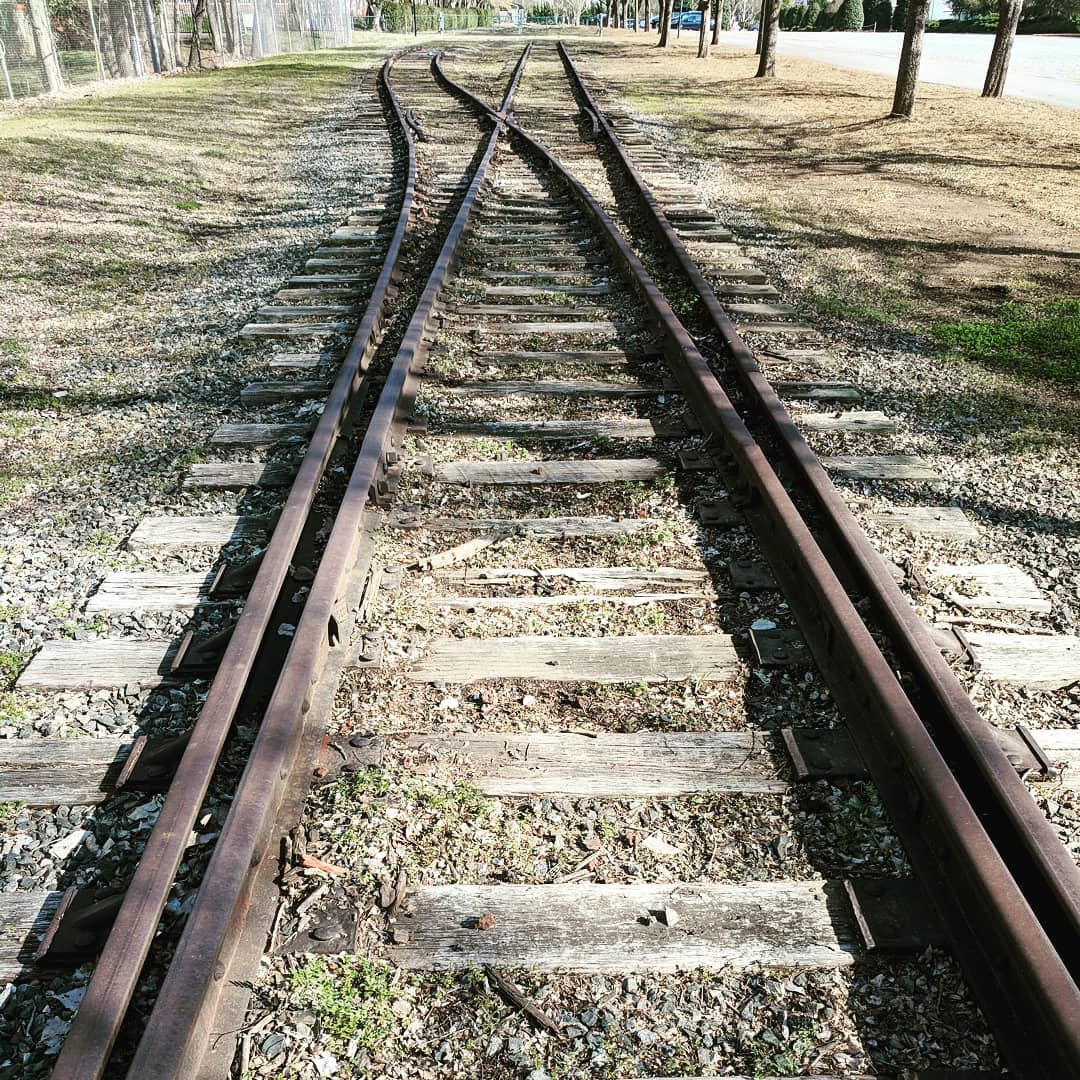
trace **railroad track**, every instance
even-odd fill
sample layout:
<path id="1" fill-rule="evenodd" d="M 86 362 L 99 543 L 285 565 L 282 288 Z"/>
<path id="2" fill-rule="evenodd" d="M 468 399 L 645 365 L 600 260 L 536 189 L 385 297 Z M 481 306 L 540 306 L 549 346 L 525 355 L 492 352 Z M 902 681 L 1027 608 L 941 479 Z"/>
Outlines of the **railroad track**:
<path id="1" fill-rule="evenodd" d="M 547 47 L 487 66 L 482 100 L 454 80 L 451 60 L 410 53 L 383 69 L 381 91 L 401 167 L 383 202 L 337 232 L 244 332 L 249 337 L 323 342 L 319 353 L 275 352 L 269 368 L 297 373 L 296 381 L 256 383 L 243 400 L 269 412 L 214 438 L 218 447 L 278 447 L 308 434 L 277 421 L 334 384 L 296 472 L 283 461 L 219 460 L 191 477 L 243 489 L 292 482 L 262 558 L 221 575 L 129 574 L 98 592 L 117 611 L 248 593 L 227 642 L 142 643 L 121 684 L 205 675 L 222 655 L 195 728 L 178 742 L 137 744 L 118 795 L 163 779 L 169 790 L 133 880 L 122 897 L 51 897 L 46 904 L 45 963 L 84 958 L 95 931 L 109 935 L 55 1069 L 57 1077 L 225 1075 L 239 1048 L 238 1071 L 276 1069 L 244 1018 L 264 947 L 286 965 L 295 953 L 390 962 L 403 973 L 473 966 L 538 1027 L 575 1045 L 574 990 L 554 994 L 558 1009 L 529 998 L 529 971 L 649 980 L 692 969 L 777 968 L 811 978 L 889 953 L 947 945 L 957 956 L 1014 1074 L 1068 1076 L 1077 1069 L 1076 869 L 1024 786 L 1050 778 L 1038 731 L 1004 741 L 975 712 L 879 557 L 841 506 L 829 479 L 718 302 L 745 319 L 757 349 L 810 365 L 796 322 L 693 194 L 670 177 L 624 116 L 611 120 L 568 54 Z M 873 778 L 902 845 L 856 872 L 869 853 L 817 851 L 769 801 Z M 158 930 L 227 737 L 236 724 L 236 783 L 199 888 L 171 935 Z M 23 674 L 24 686 L 58 690 L 73 671 L 116 682 L 120 653 L 105 638 L 77 658 L 49 648 Z M 242 515 L 140 525 L 135 543 L 216 543 L 256 527 Z M 730 828 L 749 807 L 781 830 L 744 846 L 742 870 L 709 830 Z M 618 1059 L 584 1033 L 575 1068 L 617 1076 Z M 880 417 L 827 413 L 832 429 L 863 431 Z M 514 825 L 533 816 L 555 827 L 550 843 Z M 378 1061 L 378 1039 L 352 1049 L 363 1069 Z M 846 400 L 804 379 L 807 400 Z M 640 1038 L 641 1062 L 665 1061 Z"/>

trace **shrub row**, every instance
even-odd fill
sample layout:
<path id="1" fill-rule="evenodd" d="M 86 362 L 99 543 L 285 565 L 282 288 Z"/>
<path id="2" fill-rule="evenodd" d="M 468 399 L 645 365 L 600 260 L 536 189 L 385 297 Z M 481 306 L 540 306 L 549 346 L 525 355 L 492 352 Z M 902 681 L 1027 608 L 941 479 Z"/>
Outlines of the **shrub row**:
<path id="1" fill-rule="evenodd" d="M 469 27 L 483 27 L 492 25 L 494 11 L 490 8 L 442 8 L 418 3 L 415 8 L 417 29 L 426 31 L 437 30 L 439 12 L 443 14 L 445 29 L 459 29 Z M 407 33 L 413 31 L 413 5 L 405 0 L 390 0 L 381 6 L 381 28 L 387 33 Z"/>
<path id="2" fill-rule="evenodd" d="M 893 7 L 891 0 L 845 0 L 838 9 L 830 10 L 835 0 L 809 0 L 804 4 L 788 6 L 781 11 L 780 25 L 783 30 L 854 31 L 873 25 L 878 32 L 903 31 L 906 17 L 906 0 L 901 0 Z M 927 32 L 954 33 L 995 33 L 999 16 L 995 13 L 987 13 L 974 18 L 958 19 L 929 20 L 926 25 Z M 1075 18 L 1047 16 L 1021 20 L 1018 33 L 1074 33 L 1080 30 L 1080 14 Z"/>

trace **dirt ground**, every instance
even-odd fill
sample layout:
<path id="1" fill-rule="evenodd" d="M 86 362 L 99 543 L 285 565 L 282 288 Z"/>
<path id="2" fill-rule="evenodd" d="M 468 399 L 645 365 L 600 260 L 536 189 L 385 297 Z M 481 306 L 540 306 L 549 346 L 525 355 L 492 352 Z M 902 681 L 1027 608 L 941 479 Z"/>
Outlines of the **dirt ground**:
<path id="1" fill-rule="evenodd" d="M 1080 295 L 1080 112 L 1012 99 L 984 100 L 968 89 L 922 84 L 913 120 L 889 119 L 894 79 L 785 56 L 781 39 L 776 80 L 755 80 L 756 58 L 743 50 L 719 47 L 706 62 L 696 59 L 696 35 L 668 52 L 654 47 L 654 34 L 622 31 L 574 45 L 632 108 L 655 117 L 654 137 L 668 133 L 683 151 L 702 163 L 710 195 L 751 211 L 816 264 L 824 300 L 848 309 L 834 312 L 908 321 L 989 314 L 1000 300 L 1044 302 Z"/>

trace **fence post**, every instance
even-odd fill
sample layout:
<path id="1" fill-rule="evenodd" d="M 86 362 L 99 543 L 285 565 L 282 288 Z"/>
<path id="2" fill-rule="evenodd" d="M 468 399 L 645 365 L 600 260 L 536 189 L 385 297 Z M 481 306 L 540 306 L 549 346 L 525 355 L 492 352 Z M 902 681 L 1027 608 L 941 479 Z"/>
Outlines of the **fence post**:
<path id="1" fill-rule="evenodd" d="M 94 14 L 92 0 L 87 0 L 87 6 L 90 23 L 91 32 L 99 78 L 104 80 L 106 76 L 100 46 L 96 21 Z"/>
<path id="2" fill-rule="evenodd" d="M 142 7 L 148 45 L 152 63 L 155 73 L 162 73 L 162 62 L 156 38 L 155 28 L 149 0 L 142 0 Z"/>
<path id="3" fill-rule="evenodd" d="M 137 19 L 132 0 L 127 0 L 127 16 L 129 25 L 130 45 L 136 76 L 141 77 L 145 74 L 141 43 L 138 32 Z"/>
<path id="4" fill-rule="evenodd" d="M 0 71 L 2 71 L 8 95 L 11 101 L 15 101 L 15 96 L 11 82 L 6 60 L 6 51 L 4 43 L 0 38 Z"/>

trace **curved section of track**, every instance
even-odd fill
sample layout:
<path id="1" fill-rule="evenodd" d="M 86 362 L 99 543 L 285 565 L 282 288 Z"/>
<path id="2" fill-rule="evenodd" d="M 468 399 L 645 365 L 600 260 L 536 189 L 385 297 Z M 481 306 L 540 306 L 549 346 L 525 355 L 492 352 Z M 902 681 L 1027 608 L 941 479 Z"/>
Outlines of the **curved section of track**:
<path id="1" fill-rule="evenodd" d="M 835 571 L 710 367 L 628 243 L 588 189 L 542 144 L 514 123 L 510 133 L 567 180 L 580 204 L 604 231 L 609 248 L 632 275 L 666 343 L 665 353 L 703 426 L 721 441 L 720 470 L 751 523 L 839 703 L 920 877 L 945 920 L 977 993 L 1018 1073 L 1030 1065 L 1031 1032 L 1037 1032 L 1043 1049 L 1034 1075 L 1067 1074 L 1080 1064 L 1080 993 L 1070 966 L 1076 959 L 1078 875 L 1076 867 L 941 657 L 905 597 L 893 582 L 736 331 L 592 98 L 586 96 L 585 105 L 617 153 L 630 186 L 654 219 L 656 231 L 701 298 L 756 408 L 766 414 L 842 543 L 843 559 L 859 568 L 859 586 L 874 599 L 898 651 L 917 676 L 920 693 L 908 694 Z M 440 71 L 446 86 L 476 108 L 492 112 L 491 106 Z"/>

